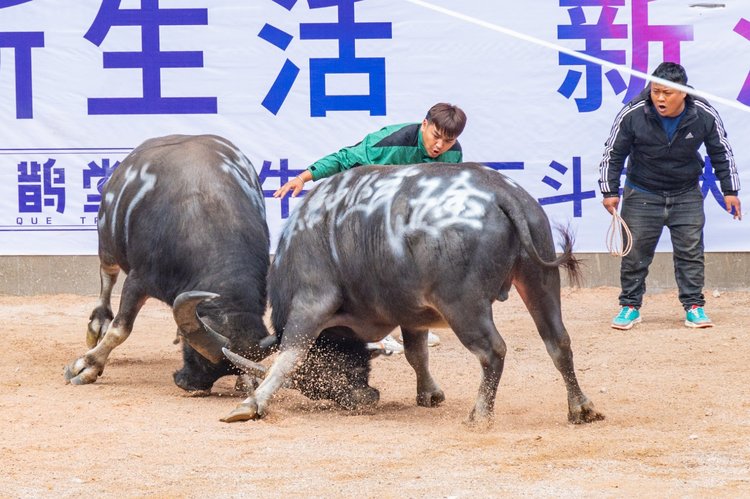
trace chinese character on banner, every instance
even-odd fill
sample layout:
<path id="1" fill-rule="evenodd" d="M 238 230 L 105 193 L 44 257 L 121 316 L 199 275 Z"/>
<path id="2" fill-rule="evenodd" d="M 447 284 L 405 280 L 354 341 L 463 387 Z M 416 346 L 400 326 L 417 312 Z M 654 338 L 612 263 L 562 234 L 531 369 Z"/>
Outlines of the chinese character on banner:
<path id="1" fill-rule="evenodd" d="M 627 39 L 627 24 L 615 24 L 615 17 L 626 4 L 626 0 L 559 0 L 560 7 L 569 7 L 568 12 L 571 25 L 558 25 L 558 40 L 584 40 L 585 48 L 579 52 L 610 62 L 621 65 L 626 63 L 626 50 L 603 50 L 602 41 Z M 667 61 L 680 62 L 680 43 L 693 40 L 693 27 L 686 25 L 665 26 L 649 24 L 648 11 L 650 0 L 630 0 L 631 8 L 631 68 L 643 73 L 648 73 L 649 44 L 662 43 L 662 60 Z M 598 64 L 586 61 L 567 54 L 559 54 L 559 66 L 582 66 L 586 74 L 586 97 L 575 99 L 579 112 L 591 112 L 600 108 L 602 100 L 602 67 Z M 625 92 L 622 102 L 628 102 L 645 87 L 645 80 L 632 75 L 627 85 L 618 71 L 609 69 L 605 75 L 610 86 L 616 95 Z M 560 94 L 569 99 L 579 85 L 584 72 L 570 69 L 558 90 Z M 601 7 L 600 13 L 596 24 L 588 24 L 584 8 Z"/>
<path id="2" fill-rule="evenodd" d="M 26 32 L 14 31 L 12 32 L 0 32 L 0 54 L 3 48 L 13 49 L 14 56 L 16 119 L 33 119 L 32 68 L 32 48 L 44 47 L 44 32 Z M 27 2 L 31 0 L 5 0 L 0 3 L 0 10 Z M 5 61 L 3 65 L 8 66 Z"/>
<path id="3" fill-rule="evenodd" d="M 701 190 L 704 200 L 710 192 L 713 198 L 722 209 L 726 209 L 723 193 L 722 193 L 718 184 L 719 182 L 715 175 L 710 158 L 706 155 L 705 160 L 704 173 L 700 176 L 701 184 Z"/>
<path id="4" fill-rule="evenodd" d="M 581 164 L 581 157 L 573 157 L 573 164 L 572 171 L 573 175 L 572 184 L 573 184 L 571 193 L 539 198 L 538 201 L 541 205 L 557 204 L 565 202 L 573 202 L 573 216 L 580 219 L 583 215 L 582 210 L 582 201 L 586 199 L 592 199 L 596 197 L 594 190 L 582 191 Z M 546 175 L 541 181 L 557 191 L 562 187 L 562 183 Z M 549 165 L 549 167 L 564 176 L 570 169 L 556 161 L 552 161 Z"/>
<path id="5" fill-rule="evenodd" d="M 84 205 L 84 212 L 89 213 L 97 213 L 101 202 L 101 194 L 103 186 L 120 163 L 119 161 L 115 161 L 111 166 L 109 158 L 103 158 L 100 165 L 93 161 L 89 162 L 86 169 L 82 171 L 83 179 L 83 188 L 89 190 L 95 187 L 96 193 L 86 195 L 86 202 Z M 92 179 L 98 179 L 93 187 L 92 185 Z"/>
<path id="6" fill-rule="evenodd" d="M 279 185 L 283 185 L 290 179 L 304 172 L 304 169 L 298 169 L 290 170 L 288 166 L 288 159 L 281 159 L 279 163 L 279 169 L 275 170 L 271 161 L 264 160 L 259 175 L 259 181 L 262 186 L 268 178 L 279 178 Z M 289 206 L 290 196 L 286 196 L 280 200 L 281 204 L 281 218 L 286 219 L 289 215 Z M 264 198 L 271 198 L 276 189 L 269 190 L 263 189 Z M 304 195 L 307 191 L 303 189 L 299 195 Z"/>
<path id="7" fill-rule="evenodd" d="M 18 211 L 22 213 L 42 213 L 43 207 L 54 206 L 59 213 L 64 213 L 65 207 L 65 172 L 63 168 L 54 168 L 55 159 L 49 159 L 42 165 L 35 161 L 28 162 L 24 161 L 18 164 Z"/>
<path id="8" fill-rule="evenodd" d="M 482 162 L 482 164 L 488 167 L 497 171 L 508 170 L 524 170 L 524 162 Z"/>
<path id="9" fill-rule="evenodd" d="M 355 22 L 355 3 L 365 0 L 308 0 L 309 9 L 337 7 L 338 11 L 337 22 L 327 23 L 301 23 L 299 39 L 304 40 L 338 40 L 339 58 L 311 58 L 309 62 L 310 72 L 310 108 L 312 117 L 326 116 L 327 111 L 353 111 L 362 110 L 369 111 L 370 115 L 379 116 L 386 114 L 386 85 L 385 58 L 367 57 L 357 57 L 355 51 L 355 41 L 362 39 L 392 39 L 392 27 L 390 22 Z M 262 102 L 263 106 L 273 114 L 277 114 L 288 95 L 300 71 L 298 66 L 287 58 L 276 79 Z M 370 93 L 361 95 L 332 95 L 327 92 L 326 83 L 326 75 L 362 75 L 367 75 Z M 282 50 L 286 50 L 294 36 L 266 23 L 257 36 Z M 290 11 L 298 0 L 271 0 Z"/>
<path id="10" fill-rule="evenodd" d="M 203 68 L 203 53 L 199 51 L 161 51 L 159 31 L 161 26 L 196 26 L 207 25 L 207 9 L 190 8 L 182 9 L 163 9 L 159 7 L 159 0 L 141 0 L 141 9 L 120 9 L 120 0 L 102 0 L 100 10 L 84 38 L 98 46 L 102 44 L 110 29 L 115 26 L 140 26 L 141 34 L 134 37 L 134 41 L 140 44 L 141 52 L 103 52 L 104 68 L 126 68 L 141 69 L 143 86 L 143 97 L 123 98 L 88 98 L 88 111 L 89 115 L 146 114 L 217 114 L 217 97 L 162 97 L 161 80 L 161 69 L 166 68 Z"/>
<path id="11" fill-rule="evenodd" d="M 737 100 L 746 105 L 750 105 L 750 70 L 743 86 L 737 98 Z M 742 36 L 748 41 L 750 41 L 750 21 L 743 18 L 737 24 L 734 29 L 735 32 Z"/>

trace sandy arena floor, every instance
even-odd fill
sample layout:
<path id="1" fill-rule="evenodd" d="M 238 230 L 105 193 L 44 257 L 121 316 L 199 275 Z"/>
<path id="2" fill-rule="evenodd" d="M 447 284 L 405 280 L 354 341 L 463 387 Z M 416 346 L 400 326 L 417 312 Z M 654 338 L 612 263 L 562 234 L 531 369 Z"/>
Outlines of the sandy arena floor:
<path id="1" fill-rule="evenodd" d="M 85 352 L 85 327 L 96 297 L 68 295 L 25 297 L 0 296 L 6 346 L 0 360 L 1 460 L 0 497 L 427 497 L 738 497 L 750 495 L 750 347 L 746 314 L 750 307 L 750 292 L 726 292 L 710 298 L 706 310 L 718 325 L 712 329 L 690 330 L 682 325 L 683 315 L 674 292 L 649 294 L 642 310 L 645 321 L 630 332 L 615 332 L 608 325 L 616 310 L 617 288 L 564 290 L 563 315 L 572 338 L 578 376 L 583 389 L 608 419 L 582 427 L 567 424 L 565 388 L 517 294 L 495 307 L 496 322 L 509 347 L 492 429 L 471 429 L 463 423 L 473 404 L 479 384 L 479 364 L 448 330 L 438 330 L 443 343 L 431 349 L 431 367 L 448 400 L 433 410 L 415 406 L 415 376 L 402 355 L 375 359 L 371 384 L 382 391 L 379 406 L 365 413 L 349 413 L 326 402 L 315 402 L 284 388 L 273 401 L 269 415 L 261 421 L 229 424 L 219 422 L 241 399 L 231 395 L 232 378 L 221 379 L 212 397 L 189 397 L 172 383 L 172 372 L 181 365 L 180 346 L 172 344 L 175 328 L 169 309 L 156 301 L 147 302 L 128 341 L 114 351 L 102 378 L 90 386 L 64 385 L 62 367 Z"/>

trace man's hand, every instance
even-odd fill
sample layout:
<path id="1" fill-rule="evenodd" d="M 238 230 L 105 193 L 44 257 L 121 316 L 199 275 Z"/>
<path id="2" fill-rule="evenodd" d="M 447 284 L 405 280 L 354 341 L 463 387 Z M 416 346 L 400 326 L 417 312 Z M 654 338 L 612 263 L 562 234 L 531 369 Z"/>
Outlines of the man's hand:
<path id="1" fill-rule="evenodd" d="M 296 197 L 302 191 L 304 187 L 304 183 L 301 178 L 297 176 L 287 182 L 276 191 L 274 192 L 273 197 L 278 198 L 284 198 L 291 189 L 292 193 L 291 196 Z"/>
<path id="2" fill-rule="evenodd" d="M 273 197 L 278 198 L 284 198 L 291 189 L 292 193 L 291 196 L 295 197 L 299 195 L 303 189 L 306 182 L 312 179 L 312 174 L 306 170 L 299 175 L 293 178 L 280 187 L 277 191 L 274 192 Z"/>
<path id="3" fill-rule="evenodd" d="M 612 196 L 603 198 L 602 204 L 607 211 L 612 214 L 616 214 L 619 204 L 620 200 L 620 196 Z"/>
<path id="4" fill-rule="evenodd" d="M 729 195 L 725 195 L 724 198 L 726 210 L 728 213 L 733 214 L 733 218 L 738 220 L 742 220 L 741 205 L 740 200 L 738 196 Z"/>

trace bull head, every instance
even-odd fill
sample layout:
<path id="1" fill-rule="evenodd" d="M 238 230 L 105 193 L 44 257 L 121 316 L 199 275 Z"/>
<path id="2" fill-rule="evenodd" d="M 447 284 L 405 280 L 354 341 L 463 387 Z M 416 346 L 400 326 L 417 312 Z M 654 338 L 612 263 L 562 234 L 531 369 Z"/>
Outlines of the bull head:
<path id="1" fill-rule="evenodd" d="M 204 301 L 215 299 L 220 295 L 214 293 L 201 291 L 190 291 L 179 294 L 173 304 L 173 314 L 179 333 L 193 349 L 211 362 L 216 364 L 223 360 L 224 356 L 223 350 L 229 348 L 230 342 L 228 338 L 217 332 L 196 313 L 197 306 Z M 275 351 L 278 343 L 276 335 L 270 335 L 259 342 L 258 348 L 263 359 Z M 260 364 L 256 364 L 251 361 L 246 361 L 251 363 L 264 369 Z"/>
<path id="2" fill-rule="evenodd" d="M 223 359 L 222 348 L 228 347 L 230 343 L 226 337 L 216 332 L 197 315 L 196 309 L 199 304 L 206 300 L 211 300 L 217 298 L 219 294 L 201 291 L 190 291 L 179 294 L 173 303 L 173 315 L 178 327 L 179 334 L 186 340 L 189 345 L 204 357 L 213 363 L 218 363 Z"/>

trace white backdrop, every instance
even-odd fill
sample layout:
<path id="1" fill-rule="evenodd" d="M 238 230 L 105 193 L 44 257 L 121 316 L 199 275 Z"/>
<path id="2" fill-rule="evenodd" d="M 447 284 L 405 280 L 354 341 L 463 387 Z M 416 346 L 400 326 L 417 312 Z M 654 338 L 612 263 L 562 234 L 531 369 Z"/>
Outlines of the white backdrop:
<path id="1" fill-rule="evenodd" d="M 605 235 L 609 222 L 596 183 L 604 141 L 626 96 L 643 87 L 627 73 L 570 58 L 536 39 L 648 73 L 665 58 L 685 65 L 692 86 L 715 97 L 734 149 L 743 184 L 750 182 L 750 113 L 750 1 L 725 0 L 723 8 L 691 7 L 698 2 L 683 0 L 525 0 L 430 1 L 469 17 L 450 15 L 407 0 L 76 0 L 0 0 L 0 255 L 73 255 L 96 254 L 96 212 L 100 185 L 127 152 L 148 138 L 175 133 L 223 135 L 237 144 L 253 162 L 263 181 L 274 248 L 282 223 L 297 201 L 271 199 L 281 177 L 294 176 L 311 162 L 387 124 L 421 120 L 429 106 L 442 100 L 460 105 L 470 118 L 461 139 L 465 160 L 487 163 L 504 171 L 539 199 L 554 222 L 569 223 L 577 234 L 577 251 L 605 252 Z M 713 198 L 718 187 L 707 176 L 707 251 L 745 251 L 750 249 L 750 235 L 745 224 L 732 221 Z M 532 37 L 531 41 L 469 21 L 473 19 Z M 671 248 L 665 236 L 659 250 Z"/>

